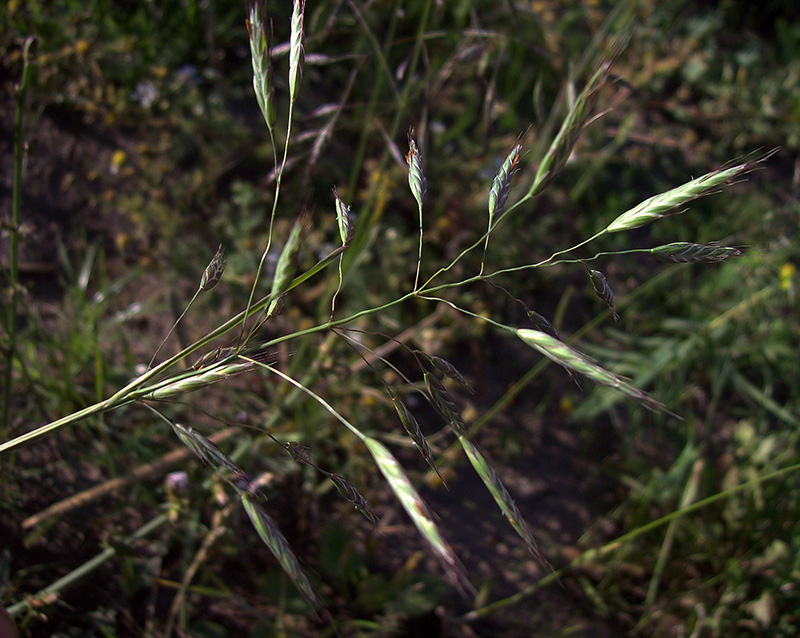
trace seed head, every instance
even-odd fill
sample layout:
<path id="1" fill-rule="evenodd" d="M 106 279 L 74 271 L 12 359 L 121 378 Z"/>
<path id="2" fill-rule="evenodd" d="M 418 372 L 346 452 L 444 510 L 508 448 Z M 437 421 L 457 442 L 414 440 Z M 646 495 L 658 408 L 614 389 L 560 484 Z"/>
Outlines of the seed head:
<path id="1" fill-rule="evenodd" d="M 413 127 L 409 132 L 408 136 L 409 150 L 406 159 L 409 169 L 409 174 L 408 179 L 410 188 L 417 202 L 420 210 L 427 195 L 427 181 L 424 174 L 422 159 L 421 155 L 414 137 Z"/>

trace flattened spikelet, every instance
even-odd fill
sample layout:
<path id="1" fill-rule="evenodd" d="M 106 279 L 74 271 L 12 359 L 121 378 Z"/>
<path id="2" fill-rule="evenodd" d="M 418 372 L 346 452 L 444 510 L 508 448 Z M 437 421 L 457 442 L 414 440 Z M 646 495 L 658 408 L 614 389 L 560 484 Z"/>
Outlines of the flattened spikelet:
<path id="1" fill-rule="evenodd" d="M 289 441 L 286 445 L 286 449 L 290 454 L 294 461 L 303 464 L 309 464 L 310 458 L 310 451 L 308 447 L 295 441 Z"/>
<path id="2" fill-rule="evenodd" d="M 253 86 L 258 103 L 270 132 L 273 128 L 276 120 L 273 74 L 269 48 L 268 23 L 266 8 L 266 3 L 262 0 L 252 0 L 248 7 L 248 17 L 246 21 L 250 44 L 253 72 Z"/>
<path id="3" fill-rule="evenodd" d="M 511 525 L 523 540 L 531 553 L 548 569 L 552 572 L 552 569 L 539 550 L 537 542 L 510 494 L 496 472 L 474 443 L 464 436 L 460 436 L 459 440 L 471 463 Z"/>
<path id="4" fill-rule="evenodd" d="M 292 551 L 287 540 L 280 530 L 275 522 L 251 496 L 243 493 L 241 497 L 242 503 L 247 514 L 260 537 L 272 554 L 300 592 L 316 611 L 321 611 L 321 604 L 308 578 L 302 569 L 298 560 Z"/>
<path id="5" fill-rule="evenodd" d="M 473 389 L 469 381 L 459 372 L 457 368 L 448 361 L 436 355 L 430 355 L 420 350 L 414 350 L 414 354 L 420 356 L 431 365 L 427 371 L 437 371 L 441 374 L 450 378 L 456 381 L 466 389 L 473 393 Z"/>
<path id="6" fill-rule="evenodd" d="M 649 251 L 660 260 L 680 263 L 719 262 L 742 255 L 742 250 L 735 247 L 701 244 L 685 242 L 677 242 L 653 248 Z"/>
<path id="7" fill-rule="evenodd" d="M 409 185 L 413 195 L 418 203 L 418 207 L 421 208 L 426 197 L 427 193 L 427 181 L 425 177 L 421 155 L 414 137 L 414 132 L 411 128 L 408 137 L 409 150 L 406 157 L 406 161 L 409 167 L 409 173 L 408 177 Z"/>
<path id="8" fill-rule="evenodd" d="M 610 285 L 605 276 L 601 271 L 590 269 L 584 262 L 584 266 L 589 276 L 595 292 L 598 297 L 603 300 L 611 311 L 615 322 L 620 318 L 616 311 L 615 304 L 615 297 Z"/>
<path id="9" fill-rule="evenodd" d="M 597 383 L 614 389 L 629 397 L 638 401 L 651 410 L 673 414 L 660 403 L 643 392 L 627 383 L 611 372 L 588 360 L 585 356 L 558 340 L 538 330 L 524 329 L 517 329 L 516 333 L 524 342 L 558 364 L 582 374 L 588 377 Z"/>
<path id="10" fill-rule="evenodd" d="M 371 511 L 365 498 L 360 493 L 357 488 L 347 481 L 340 475 L 333 473 L 329 473 L 329 477 L 341 495 L 353 504 L 357 510 L 365 516 L 371 523 L 376 524 L 379 520 L 377 516 Z"/>
<path id="11" fill-rule="evenodd" d="M 146 399 L 162 400 L 171 398 L 200 389 L 227 379 L 253 368 L 254 364 L 246 362 L 227 364 L 222 363 L 206 368 L 204 372 L 189 375 L 178 380 L 167 382 L 151 390 L 148 389 L 142 397 Z"/>
<path id="12" fill-rule="evenodd" d="M 238 491 L 254 492 L 253 482 L 249 475 L 229 457 L 213 442 L 190 426 L 186 426 L 175 422 L 171 422 L 172 428 L 183 443 L 197 455 L 205 466 L 213 468 L 218 474 Z"/>
<path id="13" fill-rule="evenodd" d="M 304 57 L 304 20 L 305 0 L 293 0 L 293 9 L 291 21 L 290 47 L 289 58 L 289 84 L 290 100 L 294 102 L 302 72 L 302 68 Z"/>
<path id="14" fill-rule="evenodd" d="M 270 294 L 273 298 L 267 315 L 272 316 L 278 308 L 280 298 L 292 282 L 296 272 L 298 256 L 308 224 L 308 215 L 304 212 L 298 217 L 280 254 L 277 264 Z"/>
<path id="15" fill-rule="evenodd" d="M 430 397 L 435 405 L 457 434 L 466 434 L 466 427 L 462 417 L 454 400 L 441 382 L 432 373 L 426 372 L 424 378 Z"/>
<path id="16" fill-rule="evenodd" d="M 557 339 L 560 339 L 558 332 L 547 318 L 537 312 L 530 309 L 526 309 L 526 313 L 531 320 L 538 329 L 548 334 Z"/>
<path id="17" fill-rule="evenodd" d="M 521 144 L 517 144 L 506 158 L 493 180 L 490 190 L 488 200 L 489 223 L 491 228 L 493 220 L 496 214 L 501 212 L 506 202 L 509 193 L 511 180 L 518 166 L 521 148 Z"/>
<path id="18" fill-rule="evenodd" d="M 542 191 L 562 170 L 573 151 L 584 129 L 591 121 L 594 115 L 593 109 L 601 90 L 606 84 L 613 60 L 607 60 L 597 67 L 584 88 L 575 100 L 539 166 L 529 193 L 535 195 Z"/>
<path id="19" fill-rule="evenodd" d="M 718 169 L 675 188 L 649 198 L 633 208 L 616 218 L 604 231 L 611 233 L 625 231 L 637 228 L 648 224 L 663 217 L 672 211 L 698 198 L 711 192 L 720 186 L 751 170 L 755 162 L 747 162 L 724 169 Z"/>
<path id="20" fill-rule="evenodd" d="M 461 565 L 451 547 L 442 537 L 428 508 L 411 483 L 400 465 L 386 447 L 375 439 L 364 436 L 362 440 L 368 448 L 380 470 L 405 510 L 419 531 L 434 551 L 444 568 L 448 581 L 466 595 L 475 595 L 475 590 L 467 578 Z"/>
<path id="21" fill-rule="evenodd" d="M 403 402 L 392 396 L 392 401 L 404 428 L 412 440 L 419 450 L 424 459 L 439 477 L 443 484 L 446 484 L 436 465 L 432 452 L 416 419 L 411 413 Z"/>
<path id="22" fill-rule="evenodd" d="M 340 199 L 334 187 L 335 204 L 336 208 L 337 224 L 339 229 L 341 241 L 343 246 L 349 246 L 354 233 L 354 227 L 351 214 L 351 208 Z"/>
<path id="23" fill-rule="evenodd" d="M 225 267 L 224 252 L 224 247 L 220 244 L 214 257 L 205 270 L 201 279 L 200 287 L 201 291 L 208 291 L 214 288 L 220 280 Z"/>

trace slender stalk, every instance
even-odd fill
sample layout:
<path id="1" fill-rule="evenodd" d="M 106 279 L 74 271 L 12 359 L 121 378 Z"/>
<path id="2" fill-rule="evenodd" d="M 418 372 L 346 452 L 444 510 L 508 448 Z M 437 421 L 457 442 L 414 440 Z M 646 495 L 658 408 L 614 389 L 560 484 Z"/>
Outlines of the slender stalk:
<path id="1" fill-rule="evenodd" d="M 6 327 L 8 338 L 0 420 L 4 432 L 8 430 L 9 422 L 10 396 L 12 392 L 13 370 L 14 360 L 17 355 L 17 322 L 16 318 L 19 282 L 18 255 L 20 215 L 21 207 L 23 163 L 24 159 L 23 120 L 25 101 L 31 70 L 30 49 L 36 39 L 29 36 L 22 45 L 22 77 L 17 89 L 17 101 L 15 119 L 14 148 L 14 168 L 12 192 L 12 211 L 10 235 L 9 277 L 10 299 L 7 309 L 8 318 Z"/>
<path id="2" fill-rule="evenodd" d="M 462 616 L 465 621 L 475 621 L 496 611 L 517 603 L 539 591 L 551 583 L 565 576 L 573 569 L 612 552 L 632 540 L 667 525 L 673 521 L 709 506 L 719 501 L 766 482 L 781 478 L 793 473 L 800 471 L 800 464 L 795 464 L 785 468 L 763 475 L 752 480 L 727 489 L 674 511 L 639 527 L 616 538 L 601 547 L 587 550 L 568 564 L 511 596 L 473 610 Z"/>
<path id="3" fill-rule="evenodd" d="M 82 565 L 35 594 L 13 605 L 6 610 L 13 617 L 36 606 L 37 601 L 54 602 L 58 597 L 60 592 L 101 566 L 115 555 L 119 549 L 131 546 L 134 542 L 143 538 L 169 521 L 169 514 L 161 514 L 148 522 L 118 544 L 109 547 L 99 554 Z"/>

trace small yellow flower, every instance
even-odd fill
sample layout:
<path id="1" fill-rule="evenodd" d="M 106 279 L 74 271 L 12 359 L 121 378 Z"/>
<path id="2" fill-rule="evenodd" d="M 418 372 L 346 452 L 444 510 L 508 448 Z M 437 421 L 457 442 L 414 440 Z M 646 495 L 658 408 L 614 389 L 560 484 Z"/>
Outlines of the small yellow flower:
<path id="1" fill-rule="evenodd" d="M 793 279 L 796 272 L 796 266 L 791 262 L 785 262 L 781 268 L 780 273 L 780 285 L 782 290 L 789 291 L 793 286 Z"/>
<path id="2" fill-rule="evenodd" d="M 110 174 L 115 175 L 119 173 L 120 169 L 127 159 L 127 155 L 125 151 L 118 149 L 112 155 L 110 166 Z"/>

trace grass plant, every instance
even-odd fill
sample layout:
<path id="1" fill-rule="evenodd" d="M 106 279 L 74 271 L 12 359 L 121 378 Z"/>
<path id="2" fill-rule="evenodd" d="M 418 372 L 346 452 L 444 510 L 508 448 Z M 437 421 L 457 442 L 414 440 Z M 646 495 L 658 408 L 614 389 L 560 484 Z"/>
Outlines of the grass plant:
<path id="1" fill-rule="evenodd" d="M 659 373 L 676 368 L 727 323 L 725 313 L 689 330 L 663 320 L 663 331 L 615 354 L 582 350 L 555 330 L 560 321 L 528 306 L 525 291 L 515 291 L 527 278 L 554 271 L 581 274 L 618 324 L 624 324 L 634 302 L 614 292 L 616 278 L 592 267 L 602 260 L 644 258 L 648 274 L 659 259 L 674 269 L 705 264 L 723 267 L 748 253 L 737 241 L 694 238 L 652 246 L 604 249 L 619 235 L 636 236 L 661 223 L 674 223 L 688 206 L 744 179 L 770 157 L 769 152 L 730 162 L 609 215 L 598 228 L 562 248 L 540 237 L 545 256 L 508 264 L 502 250 L 564 173 L 587 131 L 604 117 L 624 84 L 613 74 L 631 34 L 614 21 L 604 25 L 583 81 L 572 75 L 550 118 L 554 133 L 531 149 L 522 133 L 501 152 L 499 166 L 484 182 L 481 225 L 468 225 L 460 242 L 445 246 L 437 203 L 439 162 L 425 116 L 409 131 L 404 152 L 394 141 L 413 111 L 411 96 L 444 77 L 422 77 L 435 2 L 419 2 L 416 33 L 407 40 L 394 40 L 398 17 L 392 17 L 384 49 L 354 2 L 352 15 L 378 63 L 376 83 L 365 110 L 372 114 L 386 98 L 396 111 L 380 134 L 385 144 L 374 183 L 359 192 L 355 186 L 371 134 L 364 126 L 359 135 L 350 184 L 336 191 L 324 220 L 286 187 L 297 149 L 304 75 L 309 76 L 307 25 L 324 32 L 324 11 L 310 16 L 304 0 L 293 0 L 286 46 L 276 45 L 266 2 L 249 2 L 246 14 L 255 97 L 270 145 L 270 192 L 265 208 L 263 243 L 252 248 L 254 271 L 237 275 L 248 284 L 243 298 L 224 304 L 231 312 L 160 360 L 176 335 L 197 330 L 190 321 L 204 297 L 212 299 L 227 276 L 222 244 L 201 274 L 203 259 L 197 259 L 196 289 L 144 367 L 110 392 L 101 361 L 93 396 L 74 399 L 82 406 L 29 428 L 11 417 L 11 396 L 29 377 L 17 332 L 18 281 L 15 243 L 20 224 L 22 126 L 18 125 L 9 274 L 10 301 L 3 325 L 6 336 L 0 455 L 11 471 L 23 447 L 58 440 L 90 422 L 87 438 L 101 437 L 112 448 L 126 433 L 115 430 L 115 415 L 135 416 L 163 438 L 166 431 L 202 462 L 207 472 L 203 480 L 227 508 L 190 561 L 167 625 L 183 624 L 178 609 L 211 545 L 224 535 L 232 502 L 239 502 L 252 528 L 306 604 L 324 622 L 332 619 L 320 579 L 309 571 L 274 516 L 256 475 L 269 473 L 258 454 L 271 457 L 270 466 L 307 477 L 320 475 L 375 528 L 380 526 L 378 510 L 368 503 L 349 462 L 317 461 L 331 439 L 339 440 L 349 456 L 368 457 L 440 566 L 446 580 L 472 607 L 462 619 L 471 623 L 573 573 L 590 599 L 613 599 L 620 593 L 606 580 L 597 585 L 580 577 L 580 569 L 603 561 L 620 547 L 654 566 L 647 585 L 637 627 L 654 627 L 645 614 L 664 591 L 675 591 L 668 561 L 687 544 L 692 517 L 713 515 L 715 507 L 732 520 L 750 506 L 743 495 L 795 474 L 800 465 L 777 450 L 796 445 L 777 436 L 768 450 L 753 443 L 740 467 L 750 473 L 704 498 L 702 485 L 706 464 L 698 446 L 687 444 L 671 471 L 672 499 L 664 498 L 657 517 L 642 517 L 657 486 L 635 486 L 632 505 L 617 515 L 635 527 L 612 542 L 591 547 L 566 565 L 550 554 L 477 440 L 479 431 L 544 365 L 540 363 L 483 418 L 466 417 L 459 392 L 471 389 L 467 376 L 439 353 L 426 349 L 419 329 L 407 335 L 398 319 L 421 313 L 432 318 L 429 328 L 445 330 L 445 316 L 526 346 L 565 369 L 572 380 L 583 378 L 611 393 L 594 394 L 572 417 L 597 418 L 624 401 L 640 420 L 644 407 L 675 430 L 682 419 L 685 395 L 640 389 L 655 386 Z M 449 436 L 468 460 L 500 511 L 546 574 L 536 584 L 505 600 L 485 605 L 436 517 L 398 457 L 413 447 L 442 484 L 453 455 L 443 451 Z M 262 393 L 265 418 L 249 429 L 233 427 L 207 437 L 181 412 L 222 388 L 253 388 L 234 395 L 239 398 Z M 37 592 L 24 594 L 9 607 L 12 617 L 30 625 L 69 588 L 117 554 L 171 521 L 161 512 L 123 540 Z M 371 374 L 370 393 L 397 415 L 391 434 L 335 385 L 351 354 Z M 380 179 L 402 169 L 407 189 L 416 237 L 387 235 L 382 225 L 387 187 Z M 727 371 L 725 378 L 775 418 L 796 423 L 796 417 L 744 375 Z M 364 265 L 393 238 L 402 246 L 384 252 L 406 254 L 397 272 L 370 272 Z M 500 294 L 524 309 L 529 325 L 481 304 L 481 293 Z M 428 424 L 415 397 L 422 397 L 449 429 L 427 437 Z M 663 527 L 666 534 L 656 549 L 637 545 L 641 537 Z M 318 131 L 313 157 L 335 133 L 334 119 Z M 385 284 L 369 304 L 358 290 L 372 279 Z M 285 432 L 280 426 L 295 411 L 306 410 L 306 421 Z M 765 564 L 788 549 L 770 544 L 759 554 Z M 398 41 L 407 47 L 403 64 L 390 76 Z M 20 95 L 24 96 L 28 70 L 26 43 Z M 227 415 L 236 411 L 222 400 L 214 407 Z M 327 106 L 338 118 L 352 83 L 341 103 Z M 651 352 L 649 368 L 635 357 Z M 386 354 L 389 348 L 405 363 L 399 365 Z M 736 427 L 741 439 L 749 432 L 743 422 Z M 25 108 L 19 97 L 18 123 Z M 749 590 L 739 598 L 753 602 Z M 631 367 L 641 372 L 629 381 Z"/>

